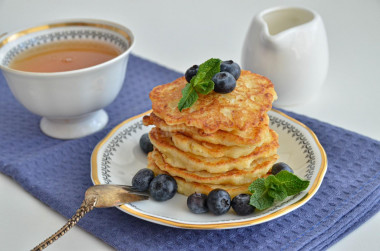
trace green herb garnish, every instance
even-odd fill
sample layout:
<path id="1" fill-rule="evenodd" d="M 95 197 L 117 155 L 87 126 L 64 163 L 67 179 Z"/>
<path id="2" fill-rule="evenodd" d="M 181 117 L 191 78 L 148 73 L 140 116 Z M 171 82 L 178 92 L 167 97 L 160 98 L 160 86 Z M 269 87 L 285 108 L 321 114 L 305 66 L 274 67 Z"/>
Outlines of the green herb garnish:
<path id="1" fill-rule="evenodd" d="M 310 182 L 306 180 L 302 180 L 295 175 L 287 171 L 284 170 L 275 175 L 271 175 L 265 178 L 261 178 L 257 179 L 249 186 L 249 190 L 252 194 L 250 200 L 250 204 L 260 210 L 266 209 L 272 206 L 275 200 L 279 201 L 283 200 L 288 196 L 294 195 L 304 190 L 308 187 Z"/>
<path id="2" fill-rule="evenodd" d="M 182 91 L 182 97 L 178 104 L 178 109 L 181 111 L 186 108 L 190 107 L 196 102 L 198 98 L 198 94 L 202 94 L 206 95 L 210 93 L 214 88 L 214 81 L 213 83 L 212 78 L 216 73 L 220 72 L 220 65 L 222 61 L 219 59 L 211 58 L 199 66 L 197 74 L 191 79 L 190 83 L 187 83 L 185 87 Z"/>

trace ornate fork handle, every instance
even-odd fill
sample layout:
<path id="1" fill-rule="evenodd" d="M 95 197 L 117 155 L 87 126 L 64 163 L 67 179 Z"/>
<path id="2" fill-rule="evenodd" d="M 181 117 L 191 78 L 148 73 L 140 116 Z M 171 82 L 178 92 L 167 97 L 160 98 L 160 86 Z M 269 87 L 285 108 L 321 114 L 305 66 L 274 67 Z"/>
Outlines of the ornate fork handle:
<path id="1" fill-rule="evenodd" d="M 54 234 L 38 245 L 34 248 L 33 247 L 32 251 L 38 251 L 42 250 L 51 244 L 59 238 L 61 237 L 73 227 L 77 224 L 80 219 L 87 213 L 94 209 L 95 204 L 95 200 L 92 201 L 94 202 L 88 203 L 88 201 L 84 200 L 80 207 L 68 222 L 60 229 Z"/>
<path id="2" fill-rule="evenodd" d="M 77 224 L 80 219 L 86 214 L 95 208 L 103 208 L 119 206 L 123 204 L 128 203 L 149 199 L 149 194 L 145 192 L 140 192 L 131 186 L 121 185 L 96 185 L 88 188 L 85 193 L 85 198 L 80 207 L 68 222 L 60 229 L 56 233 L 51 236 L 31 250 L 36 251 L 42 250 L 64 235 L 68 231 Z"/>

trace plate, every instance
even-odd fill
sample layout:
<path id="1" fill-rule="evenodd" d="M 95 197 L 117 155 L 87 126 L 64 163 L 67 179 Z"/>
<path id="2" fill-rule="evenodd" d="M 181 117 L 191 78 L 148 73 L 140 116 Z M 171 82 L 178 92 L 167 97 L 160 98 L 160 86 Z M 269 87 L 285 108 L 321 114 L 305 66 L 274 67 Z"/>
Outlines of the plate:
<path id="1" fill-rule="evenodd" d="M 305 204 L 318 190 L 327 169 L 327 158 L 324 150 L 313 131 L 296 120 L 279 111 L 271 109 L 268 113 L 270 120 L 270 127 L 279 134 L 279 162 L 285 162 L 291 166 L 297 176 L 310 181 L 309 187 L 299 194 L 288 197 L 283 201 L 275 203 L 271 208 L 261 211 L 257 211 L 248 216 L 238 216 L 231 209 L 227 214 L 216 216 L 210 213 L 202 214 L 194 214 L 189 211 L 186 203 L 187 197 L 177 193 L 172 199 L 164 202 L 159 202 L 152 200 L 142 201 L 121 205 L 119 209 L 129 214 L 142 219 L 167 226 L 191 229 L 223 229 L 243 227 L 258 224 L 269 221 L 286 214 Z M 147 166 L 147 156 L 141 150 L 139 146 L 139 138 L 150 130 L 151 126 L 147 127 L 142 124 L 142 117 L 152 111 L 147 112 L 126 120 L 117 126 L 101 141 L 96 146 L 91 157 L 91 177 L 94 184 L 122 184 L 131 185 L 132 178 L 137 171 Z"/>

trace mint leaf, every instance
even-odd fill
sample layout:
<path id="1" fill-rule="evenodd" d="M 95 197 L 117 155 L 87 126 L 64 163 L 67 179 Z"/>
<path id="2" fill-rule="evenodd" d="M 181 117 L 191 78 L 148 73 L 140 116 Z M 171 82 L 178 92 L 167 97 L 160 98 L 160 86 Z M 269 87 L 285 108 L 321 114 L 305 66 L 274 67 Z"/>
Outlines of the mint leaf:
<path id="1" fill-rule="evenodd" d="M 198 99 L 198 95 L 191 84 L 189 83 L 187 83 L 185 87 L 182 91 L 182 97 L 179 102 L 178 105 L 178 109 L 181 111 L 186 108 L 188 108 L 192 106 L 196 101 Z"/>
<path id="2" fill-rule="evenodd" d="M 210 93 L 214 88 L 214 84 L 212 78 L 216 73 L 220 72 L 220 65 L 222 61 L 219 59 L 211 58 L 199 66 L 197 74 L 191 79 L 190 83 L 188 83 L 182 91 L 182 97 L 178 104 L 178 109 L 181 111 L 186 108 L 190 107 L 195 103 L 198 98 L 198 93 L 206 95 Z"/>
<path id="3" fill-rule="evenodd" d="M 269 188 L 268 195 L 275 199 L 276 200 L 280 201 L 285 199 L 288 195 L 286 190 L 282 183 L 274 176 L 272 174 L 265 179 L 265 186 Z"/>
<path id="4" fill-rule="evenodd" d="M 195 84 L 194 90 L 195 88 L 196 92 L 206 95 L 210 93 L 214 88 L 214 82 L 212 80 L 208 80 L 200 83 L 196 85 Z"/>
<path id="5" fill-rule="evenodd" d="M 208 60 L 200 65 L 198 71 L 196 75 L 191 81 L 194 86 L 198 85 L 203 82 L 210 80 L 212 80 L 212 78 L 216 73 L 220 72 L 220 65 L 222 61 L 220 59 L 216 59 L 212 58 Z"/>
<path id="6" fill-rule="evenodd" d="M 269 196 L 268 192 L 268 188 L 265 185 L 265 180 L 262 178 L 258 178 L 260 179 L 256 179 L 249 187 L 249 190 L 252 194 L 250 200 L 250 204 L 260 210 L 263 210 L 268 208 L 273 205 L 274 199 L 273 197 Z"/>
<path id="7" fill-rule="evenodd" d="M 288 195 L 289 196 L 296 194 L 304 190 L 308 187 L 310 182 L 306 180 L 302 180 L 295 175 L 287 171 L 284 171 L 284 170 L 275 175 L 275 176 L 281 183 L 285 188 Z"/>
<path id="8" fill-rule="evenodd" d="M 280 201 L 284 200 L 287 197 L 292 195 L 297 194 L 307 188 L 310 182 L 306 180 L 302 180 L 295 175 L 287 171 L 284 170 L 275 175 L 270 175 L 264 179 L 264 178 L 255 179 L 249 187 L 249 190 L 252 194 L 250 200 L 250 204 L 256 207 L 257 209 L 262 210 L 266 209 L 272 206 L 275 200 Z"/>

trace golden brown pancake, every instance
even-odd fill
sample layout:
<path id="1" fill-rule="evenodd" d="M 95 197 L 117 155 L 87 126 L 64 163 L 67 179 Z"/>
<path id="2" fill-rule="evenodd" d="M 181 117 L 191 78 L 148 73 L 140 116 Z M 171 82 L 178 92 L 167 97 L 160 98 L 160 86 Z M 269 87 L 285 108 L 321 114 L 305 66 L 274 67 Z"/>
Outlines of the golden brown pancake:
<path id="1" fill-rule="evenodd" d="M 241 131 L 235 130 L 230 132 L 219 130 L 213 133 L 206 133 L 201 129 L 194 127 L 184 125 L 186 124 L 169 125 L 162 119 L 153 113 L 143 117 L 143 122 L 146 126 L 150 125 L 154 125 L 158 127 L 164 131 L 181 133 L 192 138 L 196 140 L 201 141 L 207 142 L 213 144 L 217 144 L 229 146 L 237 146 L 256 145 L 261 144 L 263 138 L 268 137 L 269 132 L 267 129 L 269 122 L 269 118 L 266 114 L 263 120 L 258 126 L 253 128 L 249 128 L 245 131 Z"/>
<path id="2" fill-rule="evenodd" d="M 213 158 L 224 157 L 239 158 L 239 157 L 247 155 L 253 151 L 256 147 L 260 147 L 260 145 L 256 146 L 255 145 L 245 146 L 228 146 L 217 144 L 213 144 L 196 140 L 181 133 L 171 133 L 171 138 L 175 146 L 182 151 L 205 157 L 209 157 Z M 269 131 L 269 127 L 267 130 Z"/>
<path id="3" fill-rule="evenodd" d="M 184 76 L 170 83 L 155 87 L 150 93 L 150 98 L 152 102 L 152 108 L 154 113 L 169 125 L 175 125 L 182 124 L 201 129 L 206 133 L 214 133 L 219 130 L 227 131 L 227 132 L 235 130 L 245 131 L 248 129 L 257 127 L 264 119 L 267 111 L 271 109 L 273 100 L 277 98 L 273 85 L 270 80 L 260 75 L 252 73 L 248 71 L 241 71 L 241 74 L 236 83 L 236 88 L 231 92 L 226 94 L 222 94 L 214 92 L 206 95 L 199 94 L 199 97 L 192 107 L 184 109 L 180 112 L 178 108 L 178 103 L 182 96 L 182 90 L 185 86 L 187 82 Z"/>
<path id="4" fill-rule="evenodd" d="M 212 190 L 218 188 L 226 190 L 230 195 L 231 197 L 232 198 L 239 194 L 244 193 L 249 193 L 248 188 L 250 184 L 246 184 L 237 186 L 231 185 L 220 185 L 208 184 L 204 184 L 193 182 L 187 182 L 183 179 L 179 177 L 173 176 L 177 183 L 178 189 L 177 191 L 182 194 L 186 196 L 188 196 L 196 192 L 201 193 L 208 195 Z M 156 164 L 148 159 L 148 163 L 147 167 L 152 170 L 155 174 L 155 175 L 162 174 L 169 174 L 159 169 Z"/>
<path id="5" fill-rule="evenodd" d="M 148 155 L 149 161 L 153 161 L 159 169 L 173 176 L 179 177 L 183 179 L 187 182 L 194 182 L 204 184 L 212 184 L 235 185 L 243 185 L 251 182 L 263 176 L 268 173 L 272 166 L 276 161 L 278 159 L 278 155 L 274 155 L 267 158 L 261 158 L 252 162 L 251 169 L 243 170 L 234 170 L 222 173 L 209 173 L 204 171 L 194 172 L 187 171 L 186 169 L 182 169 L 174 167 L 166 163 L 160 152 L 155 148 L 154 151 Z"/>
<path id="6" fill-rule="evenodd" d="M 171 139 L 170 134 L 163 131 L 158 128 L 153 128 L 149 133 L 149 137 L 152 143 L 164 156 L 165 162 L 175 167 L 185 169 L 189 171 L 206 171 L 210 173 L 220 173 L 229 171 L 235 169 L 241 170 L 250 168 L 253 161 L 257 159 L 271 156 L 276 154 L 278 146 L 278 137 L 277 133 L 270 129 L 270 136 L 260 147 L 256 147 L 250 154 L 237 158 L 222 157 L 220 158 L 208 158 L 179 150 L 173 143 Z"/>

